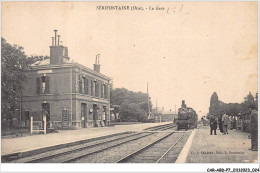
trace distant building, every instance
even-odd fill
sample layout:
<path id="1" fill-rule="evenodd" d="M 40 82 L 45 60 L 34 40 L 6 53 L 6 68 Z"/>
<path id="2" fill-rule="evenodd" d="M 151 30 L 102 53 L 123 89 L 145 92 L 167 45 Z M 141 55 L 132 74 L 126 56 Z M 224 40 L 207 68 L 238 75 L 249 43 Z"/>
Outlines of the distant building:
<path id="1" fill-rule="evenodd" d="M 155 120 L 155 122 L 171 122 L 169 121 L 173 122 L 174 118 L 177 118 L 177 114 L 176 114 L 170 110 L 171 111 L 164 111 L 164 107 L 163 106 L 161 110 L 158 106 L 158 108 L 156 108 L 152 110 L 153 116 L 153 117 Z"/>
<path id="2" fill-rule="evenodd" d="M 22 125 L 29 127 L 30 116 L 41 117 L 44 112 L 47 112 L 47 121 L 48 127 L 52 128 L 84 128 L 88 127 L 109 125 L 110 119 L 110 80 L 112 79 L 105 75 L 100 73 L 99 55 L 97 55 L 95 64 L 94 65 L 94 70 L 72 61 L 68 56 L 68 48 L 64 46 L 60 45 L 60 36 L 57 37 L 57 32 L 55 29 L 55 38 L 52 39 L 52 46 L 50 46 L 50 59 L 46 59 L 42 61 L 35 62 L 30 69 L 28 79 L 24 84 L 24 88 L 22 94 Z"/>
<path id="3" fill-rule="evenodd" d="M 162 121 L 163 122 L 169 121 L 173 122 L 174 118 L 177 118 L 179 116 L 177 114 L 170 110 L 171 111 L 164 111 L 162 114 L 162 119 L 161 117 Z"/>

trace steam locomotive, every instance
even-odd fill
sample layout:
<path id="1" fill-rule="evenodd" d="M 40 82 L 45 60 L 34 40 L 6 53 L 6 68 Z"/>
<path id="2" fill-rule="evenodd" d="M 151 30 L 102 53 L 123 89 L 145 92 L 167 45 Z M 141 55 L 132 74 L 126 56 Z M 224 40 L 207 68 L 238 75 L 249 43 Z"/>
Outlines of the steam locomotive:
<path id="1" fill-rule="evenodd" d="M 187 107 L 186 106 L 185 102 L 183 99 L 181 108 L 178 109 L 178 118 L 174 121 L 177 125 L 177 130 L 184 129 L 188 130 L 186 129 L 196 128 L 197 126 L 198 116 L 193 108 Z"/>

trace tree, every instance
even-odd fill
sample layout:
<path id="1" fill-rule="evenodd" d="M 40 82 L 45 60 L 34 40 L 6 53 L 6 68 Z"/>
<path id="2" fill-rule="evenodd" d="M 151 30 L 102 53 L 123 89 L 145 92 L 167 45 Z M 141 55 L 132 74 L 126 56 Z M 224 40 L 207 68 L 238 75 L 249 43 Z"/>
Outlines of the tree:
<path id="1" fill-rule="evenodd" d="M 136 92 L 130 91 L 124 88 L 117 88 L 111 91 L 111 104 L 114 105 L 118 105 L 119 111 L 119 115 L 120 121 L 127 121 L 125 122 L 133 121 L 146 122 L 148 117 L 148 95 L 144 93 L 140 92 Z M 149 97 L 150 106 L 150 110 L 152 109 L 152 105 Z"/>
<path id="2" fill-rule="evenodd" d="M 242 109 L 241 104 L 235 103 L 229 103 L 224 105 L 223 104 L 222 109 L 223 111 L 221 112 L 225 111 L 226 113 L 226 114 L 230 115 L 234 115 L 235 116 L 239 114 L 240 111 L 241 113 Z"/>
<path id="3" fill-rule="evenodd" d="M 27 72 L 29 69 L 29 62 L 23 50 L 23 47 L 21 47 L 17 45 L 13 45 L 13 46 L 6 42 L 6 41 L 3 37 L 1 40 L 1 80 L 1 88 L 2 93 L 1 98 L 2 100 L 1 105 L 1 109 L 2 119 L 12 119 L 14 115 L 15 110 L 19 109 L 19 103 L 20 95 L 22 91 L 22 85 L 25 80 L 26 80 L 27 76 Z"/>
<path id="4" fill-rule="evenodd" d="M 218 96 L 216 92 L 214 92 L 211 97 L 210 102 L 210 106 L 209 110 L 210 114 L 219 114 L 220 108 L 219 107 L 219 103 Z"/>
<path id="5" fill-rule="evenodd" d="M 211 98 L 210 103 L 210 110 L 209 108 L 210 113 L 217 115 L 222 113 L 225 112 L 229 115 L 233 115 L 235 116 L 239 114 L 239 113 L 244 114 L 244 113 L 248 113 L 248 108 L 250 105 L 257 104 L 257 99 L 254 100 L 254 98 L 250 91 L 249 94 L 244 98 L 244 102 L 242 103 L 228 103 L 228 104 L 223 102 L 219 100 L 218 99 L 217 94 L 214 92 Z M 258 95 L 257 93 L 256 96 Z"/>
<path id="6" fill-rule="evenodd" d="M 36 63 L 34 62 L 41 61 L 46 59 L 50 59 L 50 57 L 49 56 L 45 56 L 39 55 L 41 56 L 36 55 L 32 55 L 27 58 L 28 59 L 28 63 L 31 64 Z"/>
<path id="7" fill-rule="evenodd" d="M 216 92 L 214 92 L 211 97 L 210 103 L 210 107 L 217 107 L 219 103 L 218 102 L 218 96 Z"/>
<path id="8" fill-rule="evenodd" d="M 253 95 L 252 95 L 250 91 L 249 93 L 244 99 L 244 103 L 248 106 L 256 104 L 255 103 Z"/>

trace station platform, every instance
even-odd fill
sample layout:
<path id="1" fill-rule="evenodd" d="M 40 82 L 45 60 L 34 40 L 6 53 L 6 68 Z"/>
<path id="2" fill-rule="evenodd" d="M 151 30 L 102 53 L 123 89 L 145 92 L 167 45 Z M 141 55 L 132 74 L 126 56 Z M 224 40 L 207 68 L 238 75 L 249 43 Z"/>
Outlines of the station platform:
<path id="1" fill-rule="evenodd" d="M 249 150 L 251 147 L 251 139 L 248 138 L 249 133 L 233 130 L 229 130 L 229 135 L 222 135 L 218 129 L 217 131 L 217 135 L 210 135 L 210 127 L 206 126 L 198 125 L 198 129 L 194 130 L 184 147 L 177 160 L 176 163 L 258 163 L 258 152 Z"/>
<path id="2" fill-rule="evenodd" d="M 107 127 L 92 128 L 88 128 L 76 130 L 66 130 L 60 131 L 57 133 L 39 134 L 21 137 L 13 138 L 7 138 L 9 139 L 3 138 L 1 140 L 1 155 L 14 154 L 12 153 L 24 152 L 37 149 L 48 147 L 61 144 L 73 142 L 88 139 L 104 136 L 122 132 L 131 131 L 140 131 L 146 128 L 170 123 L 172 122 L 164 122 L 160 123 L 142 123 L 134 124 L 118 125 Z"/>

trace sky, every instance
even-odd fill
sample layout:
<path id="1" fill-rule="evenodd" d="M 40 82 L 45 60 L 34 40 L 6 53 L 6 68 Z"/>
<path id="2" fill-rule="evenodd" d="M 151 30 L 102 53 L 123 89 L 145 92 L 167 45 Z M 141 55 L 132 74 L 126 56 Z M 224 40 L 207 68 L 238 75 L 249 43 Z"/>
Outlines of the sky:
<path id="1" fill-rule="evenodd" d="M 229 103 L 242 102 L 244 97 L 250 92 L 254 95 L 257 91 L 258 75 L 258 49 L 257 2 L 2 2 L 1 35 L 11 44 L 16 44 L 23 47 L 26 55 L 49 55 L 51 43 L 51 39 L 54 35 L 53 29 L 57 29 L 64 46 L 68 46 L 69 58 L 92 69 L 96 54 L 100 54 L 101 73 L 113 78 L 114 88 L 126 88 L 133 91 L 145 92 L 149 82 L 149 94 L 155 107 L 156 99 L 159 106 L 168 111 L 180 107 L 182 99 L 186 101 L 187 106 L 194 108 L 201 117 L 208 112 L 211 94 L 217 92 L 219 99 L 224 102 Z M 118 6 L 141 7 L 145 10 L 101 10 L 97 8 L 101 6 Z"/>

